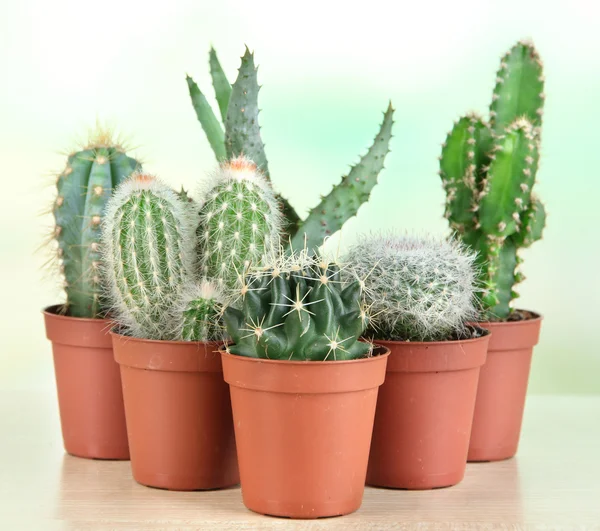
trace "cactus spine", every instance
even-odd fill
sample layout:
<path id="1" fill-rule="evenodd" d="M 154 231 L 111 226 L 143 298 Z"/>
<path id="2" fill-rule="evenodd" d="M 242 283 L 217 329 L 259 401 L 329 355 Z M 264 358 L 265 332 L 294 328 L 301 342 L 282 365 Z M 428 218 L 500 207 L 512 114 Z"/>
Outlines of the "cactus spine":
<path id="1" fill-rule="evenodd" d="M 368 323 L 368 314 L 362 302 L 360 284 L 354 280 L 346 284 L 341 283 L 339 266 L 319 259 L 310 259 L 304 256 L 302 260 L 290 259 L 280 259 L 272 266 L 248 275 L 239 295 L 243 301 L 241 310 L 229 307 L 224 312 L 225 326 L 234 343 L 229 347 L 230 353 L 258 358 L 293 360 L 337 360 L 361 358 L 370 355 L 371 345 L 358 341 Z"/>
<path id="2" fill-rule="evenodd" d="M 348 265 L 344 270 L 344 276 L 358 279 L 372 314 L 369 335 L 378 339 L 420 341 L 442 341 L 464 336 L 465 323 L 477 317 L 475 305 L 475 272 L 474 267 L 475 253 L 456 240 L 440 241 L 431 238 L 421 239 L 390 234 L 363 236 L 348 251 L 342 261 Z"/>
<path id="3" fill-rule="evenodd" d="M 472 112 L 456 122 L 443 145 L 440 161 L 440 174 L 447 197 L 445 215 L 451 227 L 463 241 L 477 251 L 481 282 L 484 287 L 480 298 L 486 314 L 484 318 L 507 318 L 511 311 L 511 301 L 518 296 L 513 287 L 524 278 L 517 269 L 519 248 L 528 246 L 541 238 L 546 216 L 544 206 L 532 193 L 538 168 L 544 95 L 543 90 L 544 82 L 541 59 L 532 44 L 520 41 L 503 56 L 493 92 L 489 124 Z"/>
<path id="4" fill-rule="evenodd" d="M 202 183 L 199 195 L 201 204 L 199 225 L 197 231 L 199 246 L 198 254 L 203 276 L 216 282 L 218 287 L 226 291 L 234 288 L 250 266 L 259 266 L 267 253 L 279 245 L 281 226 L 281 216 L 277 202 L 269 184 L 251 160 L 241 156 L 223 163 L 207 180 Z"/>
<path id="5" fill-rule="evenodd" d="M 196 83 L 188 76 L 187 80 L 190 96 L 198 118 L 218 160 L 244 155 L 253 160 L 266 178 L 270 178 L 266 154 L 260 133 L 258 99 L 259 88 L 253 54 L 247 49 L 242 59 L 237 79 L 234 84 L 230 85 L 219 62 L 215 51 L 211 49 L 209 62 L 216 96 L 224 125 L 224 130 Z M 378 175 L 384 166 L 384 161 L 389 149 L 393 119 L 393 110 L 390 103 L 374 143 L 363 157 L 317 206 L 312 209 L 306 219 L 302 220 L 289 202 L 279 196 L 285 220 L 284 227 L 293 250 L 306 247 L 312 251 L 322 244 L 324 238 L 337 232 L 347 220 L 356 215 L 361 205 L 368 201 L 372 189 L 377 182 Z"/>
<path id="6" fill-rule="evenodd" d="M 175 308 L 182 296 L 183 289 L 188 286 L 193 265 L 194 210 L 190 203 L 180 200 L 176 193 L 154 177 L 138 171 L 128 178 L 119 188 L 109 203 L 103 229 L 103 247 L 106 283 L 114 315 L 126 332 L 138 338 L 155 339 L 177 339 L 175 323 L 182 317 L 175 315 Z"/>
<path id="7" fill-rule="evenodd" d="M 66 166 L 57 181 L 57 194 L 53 207 L 55 222 L 54 237 L 58 244 L 58 256 L 67 296 L 66 307 L 69 315 L 75 317 L 100 317 L 104 315 L 104 308 L 100 275 L 100 255 L 101 224 L 104 217 L 107 203 L 114 189 L 140 165 L 137 161 L 126 155 L 125 150 L 113 140 L 107 131 L 100 129 L 90 139 L 87 145 L 81 150 L 69 155 Z"/>

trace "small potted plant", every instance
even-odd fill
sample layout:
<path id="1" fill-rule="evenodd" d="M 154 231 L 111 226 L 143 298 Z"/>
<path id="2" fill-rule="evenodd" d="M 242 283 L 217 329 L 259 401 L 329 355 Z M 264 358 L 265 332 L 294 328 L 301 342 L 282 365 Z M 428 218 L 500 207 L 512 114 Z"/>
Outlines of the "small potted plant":
<path id="1" fill-rule="evenodd" d="M 57 391 L 64 447 L 67 452 L 75 456 L 100 459 L 129 459 L 129 455 L 119 369 L 114 360 L 109 330 L 111 325 L 107 317 L 100 277 L 101 253 L 100 233 L 106 205 L 115 187 L 139 166 L 138 162 L 127 155 L 124 148 L 111 138 L 109 132 L 100 128 L 82 149 L 69 155 L 65 168 L 59 175 L 56 183 L 57 193 L 52 209 L 55 221 L 53 240 L 66 294 L 66 302 L 48 307 L 44 311 L 46 334 L 52 344 Z"/>
<path id="2" fill-rule="evenodd" d="M 470 114 L 457 121 L 444 143 L 440 160 L 440 173 L 447 196 L 445 215 L 452 229 L 462 241 L 478 253 L 479 279 L 485 289 L 481 292 L 480 300 L 483 311 L 481 326 L 492 331 L 486 365 L 482 368 L 469 451 L 469 461 L 492 461 L 511 457 L 517 452 L 533 348 L 538 342 L 542 317 L 535 312 L 513 308 L 512 304 L 518 294 L 513 287 L 525 278 L 518 268 L 522 261 L 518 252 L 541 238 L 546 218 L 544 205 L 533 193 L 539 162 L 544 80 L 540 57 L 531 42 L 519 42 L 503 56 L 497 76 L 488 121 L 475 114 Z"/>
<path id="3" fill-rule="evenodd" d="M 347 264 L 345 275 L 359 279 L 372 315 L 370 326 L 365 335 L 375 343 L 390 349 L 386 378 L 379 394 L 366 484 L 374 486 L 409 489 L 428 489 L 453 485 L 461 481 L 464 475 L 480 367 L 485 363 L 489 332 L 465 324 L 476 316 L 474 254 L 455 241 L 441 241 L 398 236 L 392 233 L 363 237 L 350 248 L 343 261 Z"/>
<path id="4" fill-rule="evenodd" d="M 295 518 L 314 518 L 347 514 L 358 509 L 361 505 L 378 388 L 383 382 L 388 351 L 359 340 L 368 321 L 368 310 L 363 304 L 358 281 L 343 283 L 337 266 L 302 253 L 277 259 L 273 266 L 249 274 L 240 291 L 241 308 L 227 307 L 223 319 L 233 343 L 222 350 L 224 376 L 230 387 L 243 498 L 245 506 L 258 513 Z"/>
<path id="5" fill-rule="evenodd" d="M 119 328 L 112 331 L 115 358 L 120 365 L 134 479 L 145 485 L 176 490 L 212 489 L 234 485 L 239 482 L 229 390 L 223 379 L 219 350 L 224 334 L 219 324 L 221 305 L 247 263 L 258 259 L 278 237 L 280 216 L 270 188 L 252 162 L 243 157 L 223 163 L 201 186 L 201 205 L 178 195 L 157 179 L 144 173 L 137 173 L 120 186 L 109 206 L 103 233 L 108 294 Z"/>

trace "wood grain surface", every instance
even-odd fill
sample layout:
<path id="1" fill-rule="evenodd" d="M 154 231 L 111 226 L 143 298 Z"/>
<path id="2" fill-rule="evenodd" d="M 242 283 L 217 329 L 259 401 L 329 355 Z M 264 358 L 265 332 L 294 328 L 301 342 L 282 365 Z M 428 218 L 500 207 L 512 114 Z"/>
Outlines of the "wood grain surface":
<path id="1" fill-rule="evenodd" d="M 218 530 L 227 529 L 278 530 L 373 530 L 396 529 L 441 530 L 600 529 L 600 397 L 531 396 L 528 400 L 521 447 L 516 458 L 502 462 L 469 464 L 464 482 L 452 488 L 416 492 L 366 488 L 362 509 L 350 516 L 312 521 L 292 521 L 253 514 L 243 506 L 239 488 L 210 492 L 177 493 L 142 487 L 131 478 L 129 462 L 94 461 L 64 455 L 55 396 L 51 392 L 0 390 L 0 531 L 40 530 Z"/>

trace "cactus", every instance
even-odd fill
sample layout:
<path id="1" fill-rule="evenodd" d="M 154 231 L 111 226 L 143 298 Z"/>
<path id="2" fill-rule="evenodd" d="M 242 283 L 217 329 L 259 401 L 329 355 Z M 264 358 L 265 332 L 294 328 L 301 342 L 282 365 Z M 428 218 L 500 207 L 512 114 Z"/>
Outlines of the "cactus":
<path id="1" fill-rule="evenodd" d="M 258 100 L 259 88 L 253 54 L 246 48 L 236 81 L 233 85 L 229 84 L 214 50 L 210 50 L 210 68 L 217 100 L 225 128 L 223 129 L 203 94 L 191 77 L 187 77 L 189 93 L 198 118 L 219 161 L 243 155 L 254 161 L 266 178 L 270 179 L 266 154 L 260 134 Z M 378 175 L 384 166 L 384 161 L 389 149 L 393 119 L 393 110 L 390 103 L 374 143 L 363 157 L 317 206 L 313 208 L 303 221 L 287 200 L 279 197 L 285 219 L 285 230 L 290 243 L 289 250 L 306 247 L 313 251 L 323 243 L 324 238 L 337 232 L 347 220 L 356 215 L 360 206 L 368 201 L 372 189 L 377 182 Z"/>
<path id="2" fill-rule="evenodd" d="M 57 195 L 52 209 L 55 219 L 54 238 L 58 245 L 58 258 L 64 279 L 64 285 L 67 297 L 66 310 L 70 316 L 91 318 L 104 316 L 105 311 L 100 276 L 100 250 L 101 224 L 104 217 L 107 203 L 114 189 L 139 166 L 138 162 L 126 155 L 125 149 L 112 139 L 109 132 L 99 128 L 83 149 L 69 155 L 65 169 L 57 178 Z"/>
<path id="3" fill-rule="evenodd" d="M 102 245 L 107 292 L 113 314 L 125 332 L 135 337 L 150 339 L 177 339 L 175 322 L 179 322 L 182 316 L 176 314 L 177 305 L 181 299 L 183 290 L 189 285 L 194 265 L 194 208 L 192 204 L 179 198 L 177 194 L 153 176 L 137 171 L 120 185 L 109 202 L 102 230 Z"/>
<path id="4" fill-rule="evenodd" d="M 518 295 L 513 287 L 524 278 L 518 269 L 519 262 L 518 251 L 541 239 L 546 217 L 544 206 L 532 193 L 538 168 L 542 117 L 544 100 L 542 63 L 533 45 L 526 42 L 519 42 L 502 58 L 491 103 L 489 123 L 473 112 L 457 120 L 443 145 L 440 161 L 440 174 L 447 197 L 445 215 L 453 231 L 467 244 L 477 251 L 480 280 L 483 287 L 480 297 L 486 319 L 506 319 L 512 311 L 512 302 Z"/>
<path id="5" fill-rule="evenodd" d="M 209 178 L 202 182 L 199 192 L 200 204 L 200 220 L 197 232 L 199 245 L 198 254 L 202 275 L 215 281 L 220 288 L 226 291 L 234 288 L 250 266 L 259 266 L 267 253 L 278 246 L 281 229 L 281 214 L 273 192 L 269 184 L 253 162 L 242 156 L 223 163 Z"/>
<path id="6" fill-rule="evenodd" d="M 226 308 L 224 315 L 225 326 L 234 343 L 227 348 L 234 354 L 258 358 L 293 360 L 340 360 L 361 358 L 371 354 L 371 345 L 358 340 L 368 323 L 368 313 L 362 301 L 360 283 L 354 280 L 346 284 L 341 282 L 339 266 L 320 259 L 304 256 L 300 260 L 293 256 L 278 260 L 271 266 L 249 274 L 239 293 L 242 300 L 242 310 L 231 307 Z"/>
<path id="7" fill-rule="evenodd" d="M 198 285 L 193 284 L 182 291 L 179 307 L 175 309 L 175 322 L 179 325 L 175 332 L 175 336 L 184 341 L 217 341 L 223 339 L 224 335 L 220 320 L 224 298 L 220 291 L 213 282 L 205 280 Z"/>
<path id="8" fill-rule="evenodd" d="M 432 238 L 401 237 L 392 233 L 379 235 L 361 236 L 356 244 L 350 247 L 342 262 L 348 264 L 344 270 L 344 277 L 358 279 L 372 314 L 369 335 L 379 339 L 417 341 L 443 341 L 465 336 L 466 322 L 477 317 L 475 291 L 476 274 L 474 269 L 475 253 L 456 240 L 439 241 Z"/>

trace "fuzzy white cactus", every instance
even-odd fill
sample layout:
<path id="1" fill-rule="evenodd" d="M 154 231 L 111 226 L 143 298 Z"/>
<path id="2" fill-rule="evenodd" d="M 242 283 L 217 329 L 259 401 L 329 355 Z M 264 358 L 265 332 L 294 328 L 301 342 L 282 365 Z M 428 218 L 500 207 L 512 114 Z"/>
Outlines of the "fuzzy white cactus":
<path id="1" fill-rule="evenodd" d="M 155 177 L 137 171 L 120 185 L 108 204 L 102 231 L 103 272 L 112 314 L 127 333 L 135 337 L 151 339 L 174 339 L 174 311 L 185 287 L 189 285 L 194 266 L 194 246 L 195 214 L 193 204 L 181 200 L 176 193 Z"/>
<path id="2" fill-rule="evenodd" d="M 474 268 L 475 254 L 455 240 L 437 240 L 433 238 L 418 238 L 388 233 L 384 234 L 363 236 L 349 250 L 342 261 L 345 265 L 341 270 L 347 278 L 356 278 L 361 282 L 371 314 L 371 333 L 375 338 L 389 340 L 434 341 L 449 340 L 464 334 L 466 322 L 477 317 L 475 302 L 475 288 L 476 276 Z"/>

